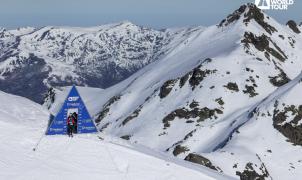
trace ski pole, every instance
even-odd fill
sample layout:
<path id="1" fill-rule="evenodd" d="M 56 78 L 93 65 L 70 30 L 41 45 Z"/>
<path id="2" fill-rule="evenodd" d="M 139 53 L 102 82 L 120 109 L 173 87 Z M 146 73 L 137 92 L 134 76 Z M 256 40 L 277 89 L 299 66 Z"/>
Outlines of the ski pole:
<path id="1" fill-rule="evenodd" d="M 33 149 L 33 151 L 36 151 L 40 143 L 44 136 L 44 134 L 42 134 L 42 135 L 36 144 Z"/>

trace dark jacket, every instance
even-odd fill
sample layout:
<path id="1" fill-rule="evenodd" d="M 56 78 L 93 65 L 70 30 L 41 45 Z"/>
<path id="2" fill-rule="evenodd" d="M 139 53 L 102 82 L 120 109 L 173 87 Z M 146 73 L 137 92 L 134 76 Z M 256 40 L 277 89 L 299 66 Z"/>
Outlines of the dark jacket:
<path id="1" fill-rule="evenodd" d="M 70 116 L 69 118 L 68 116 L 67 123 L 68 125 L 74 125 L 75 123 L 75 122 L 74 118 Z M 72 123 L 73 124 L 71 124 L 71 123 Z"/>

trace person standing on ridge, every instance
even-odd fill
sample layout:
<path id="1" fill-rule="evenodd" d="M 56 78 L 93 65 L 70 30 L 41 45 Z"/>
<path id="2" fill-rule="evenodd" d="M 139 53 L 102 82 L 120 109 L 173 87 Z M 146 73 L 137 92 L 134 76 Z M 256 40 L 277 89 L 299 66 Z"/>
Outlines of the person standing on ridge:
<path id="1" fill-rule="evenodd" d="M 75 124 L 75 120 L 72 115 L 73 114 L 70 114 L 67 119 L 67 133 L 69 137 L 73 137 L 74 126 Z"/>

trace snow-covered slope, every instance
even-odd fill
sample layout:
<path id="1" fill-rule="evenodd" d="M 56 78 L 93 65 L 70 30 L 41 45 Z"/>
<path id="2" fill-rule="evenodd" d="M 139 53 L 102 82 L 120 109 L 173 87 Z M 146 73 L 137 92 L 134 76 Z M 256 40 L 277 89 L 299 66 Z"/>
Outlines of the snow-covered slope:
<path id="1" fill-rule="evenodd" d="M 282 128 L 274 124 L 273 116 L 267 117 L 267 122 L 257 121 L 250 121 L 255 108 L 266 102 L 266 98 L 288 83 L 295 83 L 294 79 L 300 74 L 302 66 L 302 36 L 294 27 L 301 30 L 299 26 L 289 23 L 285 26 L 280 24 L 251 4 L 242 6 L 218 25 L 209 27 L 201 31 L 193 31 L 186 40 L 178 44 L 160 59 L 148 65 L 124 81 L 112 87 L 102 90 L 99 96 L 95 95 L 94 109 L 102 106 L 99 113 L 92 112 L 101 131 L 107 134 L 126 139 L 133 143 L 140 144 L 159 151 L 166 152 L 179 158 L 198 163 L 238 178 L 247 176 L 252 178 L 295 179 L 299 178 L 299 173 L 294 173 L 302 169 L 299 165 L 292 165 L 294 159 L 297 163 L 301 158 L 297 153 L 300 147 L 286 141 L 286 137 L 296 136 L 300 138 L 301 130 L 294 131 L 294 136 L 290 133 L 292 129 L 286 126 Z M 264 156 L 271 157 L 263 151 L 272 147 L 282 149 L 276 156 L 292 156 L 285 161 L 274 158 L 267 165 Z M 247 123 L 255 129 L 240 134 L 237 140 L 228 141 L 240 128 L 250 129 Z M 291 112 L 299 113 L 291 108 L 287 110 L 285 117 Z M 271 126 L 266 133 L 266 128 L 260 129 L 262 122 L 264 127 Z M 300 119 L 295 119 L 295 126 L 300 125 Z M 276 141 L 267 146 L 265 142 Z M 297 168 L 295 172 L 291 169 Z M 244 143 L 248 144 L 247 148 Z"/>
<path id="2" fill-rule="evenodd" d="M 65 86 L 75 84 L 85 86 L 105 88 L 113 85 L 123 80 L 138 70 L 151 62 L 155 61 L 170 50 L 174 48 L 174 45 L 186 39 L 192 31 L 202 31 L 203 27 L 191 28 L 186 28 L 160 31 L 137 26 L 127 21 L 119 23 L 87 28 L 64 27 L 22 28 L 11 30 L 0 29 L 0 89 L 7 92 L 27 97 L 39 103 L 43 101 L 43 95 L 50 86 L 55 87 Z"/>
<path id="3" fill-rule="evenodd" d="M 301 127 L 302 121 L 302 101 L 301 97 L 302 85 L 302 73 L 299 76 L 284 86 L 278 89 L 258 104 L 248 111 L 239 116 L 233 120 L 233 125 L 238 127 L 233 133 L 229 135 L 229 139 L 222 148 L 210 153 L 204 153 L 203 155 L 210 159 L 216 165 L 220 167 L 228 174 L 237 174 L 243 179 L 248 176 L 253 177 L 258 177 L 264 179 L 298 179 L 301 177 L 302 161 L 302 132 Z M 237 125 L 242 124 L 241 127 Z"/>
<path id="4" fill-rule="evenodd" d="M 12 179 L 16 180 L 41 179 L 49 180 L 58 179 L 70 180 L 81 179 L 97 179 L 112 180 L 129 179 L 133 180 L 150 179 L 158 180 L 175 179 L 221 179 L 232 179 L 229 177 L 195 165 L 190 163 L 185 163 L 173 158 L 168 158 L 162 154 L 143 147 L 136 146 L 132 146 L 123 141 L 108 137 L 104 140 L 100 140 L 97 134 L 83 135 L 76 135 L 73 139 L 66 136 L 55 136 L 43 137 L 35 152 L 33 149 L 43 133 L 47 124 L 48 114 L 41 106 L 24 98 L 7 94 L 0 91 L 0 140 L 1 144 L 0 149 L 0 179 Z"/>
<path id="5" fill-rule="evenodd" d="M 280 24 L 251 4 L 242 6 L 217 25 L 205 28 L 182 29 L 158 31 L 171 38 L 162 38 L 167 44 L 162 46 L 156 61 L 148 61 L 144 67 L 125 80 L 115 85 L 105 89 L 90 88 L 84 87 L 79 90 L 90 112 L 94 117 L 99 128 L 104 134 L 129 140 L 132 145 L 126 144 L 132 148 L 152 150 L 151 156 L 175 156 L 180 159 L 184 159 L 226 174 L 238 179 L 299 179 L 301 175 L 301 161 L 302 117 L 300 95 L 301 90 L 302 46 L 301 26 L 290 20 L 286 25 Z M 55 113 L 62 103 L 70 88 L 64 88 L 62 92 L 55 90 L 56 96 L 49 95 L 45 106 L 50 107 L 51 112 Z M 79 136 L 79 141 L 83 144 L 87 143 L 92 152 L 96 142 L 102 144 L 99 151 L 106 152 L 107 142 L 100 142 L 94 137 L 86 141 L 86 136 Z M 59 157 L 65 160 L 70 151 L 77 153 L 77 143 L 66 146 L 67 154 L 62 153 Z M 62 138 L 57 145 L 50 143 L 52 137 L 45 139 L 43 147 L 48 147 L 65 144 L 66 139 Z M 17 33 L 21 36 L 32 30 L 28 28 Z M 49 147 L 40 151 L 53 155 Z M 165 169 L 165 164 L 155 163 L 159 167 Z M 43 161 L 44 155 L 41 155 L 39 161 Z M 61 165 L 66 166 L 63 162 L 57 160 Z M 151 165 L 154 160 L 145 162 Z M 84 29 L 72 29 L 77 32 Z M 117 26 L 109 25 L 111 29 Z M 48 164 L 47 169 L 54 164 Z M 27 137 L 38 136 L 32 134 Z M 77 160 L 85 162 L 83 158 Z M 91 28 L 84 31 L 93 31 Z M 48 37 L 47 33 L 42 39 Z M 45 83 L 52 82 L 48 79 Z M 3 37 L 9 39 L 9 35 Z M 109 145 L 114 149 L 115 145 Z M 30 43 L 28 49 L 32 48 Z"/>

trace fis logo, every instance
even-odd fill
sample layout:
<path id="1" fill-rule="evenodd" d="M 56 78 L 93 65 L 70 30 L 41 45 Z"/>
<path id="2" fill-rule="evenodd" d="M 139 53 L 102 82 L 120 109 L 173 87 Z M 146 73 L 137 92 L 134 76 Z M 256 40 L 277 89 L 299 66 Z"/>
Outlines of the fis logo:
<path id="1" fill-rule="evenodd" d="M 77 101 L 79 98 L 79 96 L 76 96 L 72 97 L 68 97 L 68 101 L 72 101 L 70 102 Z"/>

